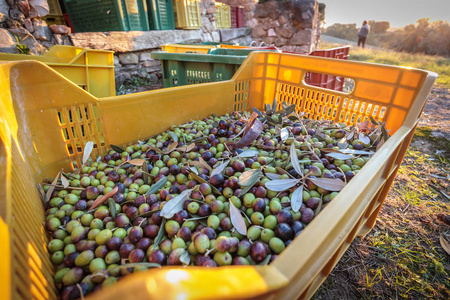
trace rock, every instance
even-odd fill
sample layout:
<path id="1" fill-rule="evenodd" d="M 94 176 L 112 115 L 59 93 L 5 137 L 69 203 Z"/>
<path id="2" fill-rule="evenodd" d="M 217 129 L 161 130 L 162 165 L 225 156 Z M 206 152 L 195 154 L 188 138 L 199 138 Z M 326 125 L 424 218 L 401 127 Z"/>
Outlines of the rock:
<path id="1" fill-rule="evenodd" d="M 219 32 L 215 31 L 211 32 L 211 33 L 213 41 L 214 42 L 219 42 L 221 41 L 220 34 Z"/>
<path id="2" fill-rule="evenodd" d="M 119 60 L 122 65 L 138 64 L 139 60 L 139 58 L 137 54 L 133 53 L 122 53 L 120 54 L 119 55 Z"/>
<path id="3" fill-rule="evenodd" d="M 115 67 L 117 67 L 121 66 L 119 59 L 117 55 L 114 55 L 113 58 L 113 62 Z"/>
<path id="4" fill-rule="evenodd" d="M 303 53 L 310 54 L 308 53 L 312 52 L 312 46 L 310 45 L 305 45 L 301 46 L 296 46 L 294 51 L 298 53 Z"/>
<path id="5" fill-rule="evenodd" d="M 276 10 L 271 10 L 268 15 L 270 19 L 271 18 L 273 20 L 279 19 L 278 18 L 280 15 L 280 13 L 278 9 L 274 9 Z"/>
<path id="6" fill-rule="evenodd" d="M 140 62 L 145 61 L 152 60 L 151 53 L 152 52 L 142 52 L 144 53 L 140 53 L 139 57 L 139 61 L 142 61 Z"/>
<path id="7" fill-rule="evenodd" d="M 19 10 L 15 9 L 10 9 L 9 14 L 12 19 L 20 21 L 23 21 L 24 17 L 25 18 L 24 14 L 22 14 Z"/>
<path id="8" fill-rule="evenodd" d="M 265 44 L 266 42 L 266 45 L 273 45 L 275 40 L 275 37 L 271 36 L 265 36 L 267 37 L 263 37 L 262 40 Z"/>
<path id="9" fill-rule="evenodd" d="M 129 73 L 122 72 L 118 74 L 115 77 L 116 86 L 118 87 L 120 86 L 127 81 L 131 80 L 131 74 Z"/>
<path id="10" fill-rule="evenodd" d="M 205 42 L 213 42 L 213 39 L 211 33 L 202 33 L 202 41 Z"/>
<path id="11" fill-rule="evenodd" d="M 205 16 L 202 16 L 201 19 L 202 24 L 201 28 L 204 33 L 205 33 L 213 31 L 212 25 L 210 19 Z"/>
<path id="12" fill-rule="evenodd" d="M 5 29 L 0 28 L 0 52 L 11 53 L 18 53 L 18 51 L 16 47 L 15 48 L 16 42 L 16 41 L 13 35 Z"/>
<path id="13" fill-rule="evenodd" d="M 67 26 L 63 25 L 50 25 L 49 27 L 53 33 L 58 34 L 66 34 L 66 35 L 71 33 L 71 28 Z"/>
<path id="14" fill-rule="evenodd" d="M 199 30 L 171 30 L 169 31 L 141 31 L 119 32 L 111 32 L 107 33 L 97 32 L 75 33 L 70 35 L 73 45 L 79 47 L 104 50 L 111 50 L 117 52 L 126 52 L 139 51 L 160 48 L 160 45 L 168 43 L 169 44 L 173 43 L 186 42 L 192 43 L 202 41 L 201 35 Z"/>
<path id="15" fill-rule="evenodd" d="M 299 45 L 310 44 L 311 42 L 312 34 L 312 30 L 310 29 L 304 29 L 306 30 L 302 30 L 295 32 L 289 42 L 292 45 Z"/>
<path id="16" fill-rule="evenodd" d="M 12 34 L 18 36 L 20 43 L 25 45 L 29 47 L 32 54 L 42 54 L 45 50 L 45 48 L 37 42 L 34 36 L 29 33 L 26 29 L 22 28 L 11 28 L 7 30 Z"/>
<path id="17" fill-rule="evenodd" d="M 275 46 L 280 47 L 288 44 L 289 40 L 290 39 L 288 39 L 278 36 L 275 40 L 274 42 Z"/>
<path id="18" fill-rule="evenodd" d="M 206 9 L 206 13 L 209 14 L 214 14 L 216 13 L 216 9 L 213 5 L 213 7 L 209 7 Z"/>
<path id="19" fill-rule="evenodd" d="M 19 21 L 11 19 L 12 18 L 7 17 L 6 23 L 7 25 L 7 27 L 15 29 L 13 28 L 20 28 L 22 27 L 22 23 L 19 22 Z"/>
<path id="20" fill-rule="evenodd" d="M 73 45 L 68 35 L 63 35 L 62 37 L 63 41 L 63 45 L 72 46 L 73 46 Z"/>
<path id="21" fill-rule="evenodd" d="M 33 18 L 46 16 L 49 12 L 49 7 L 47 1 L 48 0 L 29 0 L 30 8 L 31 6 L 30 12 L 30 16 Z"/>
<path id="22" fill-rule="evenodd" d="M 282 15 L 278 18 L 278 21 L 280 24 L 282 26 L 288 23 L 289 22 L 289 18 L 285 15 L 284 14 Z"/>
<path id="23" fill-rule="evenodd" d="M 34 33 L 34 28 L 32 22 L 30 18 L 27 18 L 22 21 L 24 21 L 24 25 L 27 30 L 32 33 L 33 31 Z"/>
<path id="24" fill-rule="evenodd" d="M 52 43 L 54 44 L 61 45 L 63 44 L 63 40 L 61 35 L 59 34 L 53 34 L 52 37 Z"/>
<path id="25" fill-rule="evenodd" d="M 242 37 L 249 36 L 252 32 L 251 28 L 245 27 L 241 28 L 227 29 L 223 29 L 219 30 L 220 34 L 220 41 L 224 42 L 228 42 L 234 39 L 240 38 Z"/>
<path id="26" fill-rule="evenodd" d="M 9 5 L 6 0 L 0 0 L 0 22 L 5 22 L 9 15 L 10 6 Z"/>
<path id="27" fill-rule="evenodd" d="M 291 38 L 294 33 L 294 31 L 291 27 L 287 26 L 281 26 L 283 27 L 278 27 L 276 30 L 277 34 L 284 38 L 288 39 Z"/>
<path id="28" fill-rule="evenodd" d="M 31 8 L 29 2 L 26 0 L 19 0 L 21 1 L 17 1 L 17 5 L 20 11 L 27 17 L 30 15 L 30 10 Z"/>
<path id="29" fill-rule="evenodd" d="M 259 24 L 258 25 L 254 27 L 252 32 L 252 36 L 257 37 L 259 37 L 266 36 L 266 32 L 263 28 L 263 25 Z"/>
<path id="30" fill-rule="evenodd" d="M 141 66 L 145 68 L 151 68 L 160 67 L 161 65 L 161 64 L 159 60 L 148 60 L 150 61 L 146 61 L 142 63 L 141 62 Z"/>
<path id="31" fill-rule="evenodd" d="M 273 37 L 277 36 L 277 34 L 273 28 L 270 28 L 268 31 L 268 37 Z"/>
<path id="32" fill-rule="evenodd" d="M 251 19 L 246 22 L 246 26 L 252 28 L 253 28 L 258 25 L 258 20 L 256 18 L 252 18 L 254 19 Z"/>
<path id="33" fill-rule="evenodd" d="M 33 34 L 37 40 L 46 41 L 50 41 L 51 39 L 52 32 L 45 21 L 43 20 L 37 19 L 33 19 L 34 34 L 33 32 Z"/>

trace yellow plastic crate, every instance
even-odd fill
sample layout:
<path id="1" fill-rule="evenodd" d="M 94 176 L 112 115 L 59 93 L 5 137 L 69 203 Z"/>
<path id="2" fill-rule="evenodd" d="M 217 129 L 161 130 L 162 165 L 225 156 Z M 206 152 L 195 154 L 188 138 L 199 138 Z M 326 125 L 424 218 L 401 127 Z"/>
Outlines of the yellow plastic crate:
<path id="1" fill-rule="evenodd" d="M 46 64 L 86 91 L 99 98 L 113 96 L 115 95 L 115 84 L 113 51 L 94 50 L 71 46 L 56 45 L 50 48 L 48 52 L 41 56 L 35 55 L 27 55 L 0 53 L 0 61 L 34 60 L 42 62 Z"/>
<path id="2" fill-rule="evenodd" d="M 281 53 L 255 51 L 250 54 L 242 66 L 231 80 L 206 84 L 178 87 L 135 94 L 98 99 L 80 89 L 46 65 L 33 61 L 0 63 L 0 250 L 2 254 L 0 268 L 0 299 L 53 299 L 57 296 L 52 277 L 55 269 L 50 262 L 46 247 L 48 237 L 44 228 L 44 211 L 36 184 L 46 177 L 53 177 L 61 170 L 70 171 L 74 162 L 79 167 L 86 141 L 94 141 L 93 158 L 105 152 L 110 144 L 123 146 L 152 136 L 176 124 L 205 117 L 213 113 L 218 115 L 235 110 L 261 109 L 276 98 L 280 104 L 284 101 L 297 104 L 297 110 L 314 119 L 326 119 L 353 124 L 371 116 L 386 123 L 392 136 L 341 192 L 305 229 L 272 264 L 265 266 L 235 266 L 215 268 L 201 268 L 197 267 L 177 268 L 165 267 L 129 275 L 114 285 L 92 294 L 85 299 L 167 299 L 180 298 L 199 299 L 260 298 L 285 299 L 310 298 L 331 271 L 356 235 L 365 234 L 374 226 L 378 212 L 391 185 L 412 137 L 428 95 L 437 75 L 431 72 L 407 68 Z M 307 72 L 322 73 L 353 79 L 355 84 L 351 94 L 304 85 L 304 77 Z M 69 113 L 76 117 L 66 123 Z"/>
<path id="3" fill-rule="evenodd" d="M 231 10 L 229 5 L 223 4 L 221 8 L 221 17 L 222 27 L 223 29 L 227 29 L 231 28 Z"/>
<path id="4" fill-rule="evenodd" d="M 200 9 L 199 0 L 173 0 L 173 4 L 175 19 L 175 27 L 183 29 L 199 29 L 201 26 L 201 14 Z"/>
<path id="5" fill-rule="evenodd" d="M 194 45 L 174 44 L 164 44 L 166 45 L 161 45 L 161 49 L 162 51 L 166 51 L 170 53 L 192 53 L 203 54 L 207 54 L 210 49 L 215 48 L 217 47 L 213 45 Z"/>
<path id="6" fill-rule="evenodd" d="M 223 27 L 222 20 L 222 16 L 221 9 L 224 4 L 220 2 L 215 2 L 215 5 L 216 11 L 214 15 L 215 17 L 215 25 L 216 29 L 222 29 Z"/>

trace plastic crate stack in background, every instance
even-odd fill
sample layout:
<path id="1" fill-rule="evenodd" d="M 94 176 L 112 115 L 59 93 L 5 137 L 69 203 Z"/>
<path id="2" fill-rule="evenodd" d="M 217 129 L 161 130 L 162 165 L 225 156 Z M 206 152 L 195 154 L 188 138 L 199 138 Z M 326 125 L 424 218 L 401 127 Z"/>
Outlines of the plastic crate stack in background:
<path id="1" fill-rule="evenodd" d="M 27 55 L 0 53 L 0 61 L 34 60 L 39 61 L 49 66 L 72 82 L 93 95 L 100 98 L 104 97 L 115 96 L 115 85 L 113 51 L 94 50 L 71 46 L 56 45 L 50 48 L 48 52 L 41 56 L 35 55 Z"/>
<path id="2" fill-rule="evenodd" d="M 48 235 L 44 227 L 45 210 L 36 185 L 46 178 L 52 178 L 62 170 L 70 173 L 75 162 L 80 168 L 84 147 L 89 140 L 95 142 L 92 159 L 105 154 L 111 144 L 123 147 L 137 140 L 143 140 L 160 133 L 173 125 L 239 110 L 250 110 L 254 107 L 260 110 L 277 99 L 277 109 L 282 109 L 282 103 L 295 104 L 296 112 L 316 120 L 328 120 L 354 125 L 371 117 L 385 124 L 391 136 L 358 173 L 283 252 L 270 265 L 242 266 L 230 266 L 215 268 L 186 267 L 180 268 L 163 267 L 132 274 L 93 293 L 90 299 L 122 300 L 132 297 L 136 299 L 240 299 L 244 298 L 293 299 L 309 299 L 327 277 L 357 235 L 365 234 L 372 228 L 413 136 L 415 127 L 437 74 L 415 69 L 301 55 L 253 51 L 231 80 L 227 81 L 133 94 L 100 100 L 84 92 L 47 66 L 31 61 L 16 62 L 0 64 L 0 163 L 0 275 L 1 280 L 0 299 L 56 299 L 58 293 L 53 280 L 56 269 L 50 262 L 50 254 L 47 248 Z M 307 72 L 329 74 L 354 79 L 354 88 L 349 94 L 306 85 L 302 80 Z"/>
<path id="3" fill-rule="evenodd" d="M 245 10 L 243 6 L 238 6 L 236 12 L 236 27 L 239 28 L 245 27 Z"/>
<path id="4" fill-rule="evenodd" d="M 307 73 L 305 77 L 305 82 L 311 85 L 315 86 L 334 90 L 339 91 L 343 91 L 345 78 L 328 74 L 314 73 Z M 336 59 L 347 60 L 349 54 L 350 46 L 345 46 L 336 48 L 324 50 L 316 50 L 309 54 L 311 56 L 323 57 Z"/>
<path id="5" fill-rule="evenodd" d="M 215 6 L 216 10 L 215 15 L 214 13 L 216 20 L 215 19 L 216 28 L 219 29 L 226 29 L 231 28 L 231 13 L 230 6 L 222 3 L 220 2 L 215 2 Z"/>
<path id="6" fill-rule="evenodd" d="M 198 29 L 201 27 L 201 23 L 200 0 L 173 0 L 173 6 L 175 18 L 175 27 L 181 29 Z"/>
<path id="7" fill-rule="evenodd" d="M 237 28 L 237 6 L 230 6 L 230 24 L 231 28 Z"/>
<path id="8" fill-rule="evenodd" d="M 91 32 L 114 31 L 147 31 L 149 28 L 147 5 L 145 0 L 98 0 L 94 1 L 88 0 L 64 0 L 65 6 L 75 32 Z"/>
<path id="9" fill-rule="evenodd" d="M 222 18 L 222 16 L 221 9 L 224 4 L 220 2 L 215 2 L 215 6 L 216 12 L 214 13 L 215 21 L 215 25 L 216 29 L 223 29 Z"/>
<path id="10" fill-rule="evenodd" d="M 66 24 L 60 4 L 58 0 L 47 0 L 49 7 L 49 14 L 41 18 L 45 20 L 48 25 L 64 25 Z"/>
<path id="11" fill-rule="evenodd" d="M 175 29 L 175 24 L 173 4 L 172 0 L 147 0 L 147 4 L 149 16 L 149 22 L 151 30 L 171 30 Z"/>

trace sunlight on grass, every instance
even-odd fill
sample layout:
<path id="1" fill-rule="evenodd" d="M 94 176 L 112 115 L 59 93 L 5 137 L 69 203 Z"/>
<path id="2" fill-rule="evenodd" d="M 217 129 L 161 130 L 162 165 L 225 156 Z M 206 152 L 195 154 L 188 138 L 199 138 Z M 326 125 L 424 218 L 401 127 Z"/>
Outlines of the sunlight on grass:
<path id="1" fill-rule="evenodd" d="M 450 88 L 450 59 L 445 57 L 420 54 L 412 54 L 383 49 L 363 49 L 356 47 L 351 47 L 350 52 L 349 59 L 352 60 L 400 66 L 415 68 L 436 72 L 440 75 L 435 82 L 439 86 Z M 318 49 L 327 49 L 341 46 L 340 44 L 321 42 Z"/>

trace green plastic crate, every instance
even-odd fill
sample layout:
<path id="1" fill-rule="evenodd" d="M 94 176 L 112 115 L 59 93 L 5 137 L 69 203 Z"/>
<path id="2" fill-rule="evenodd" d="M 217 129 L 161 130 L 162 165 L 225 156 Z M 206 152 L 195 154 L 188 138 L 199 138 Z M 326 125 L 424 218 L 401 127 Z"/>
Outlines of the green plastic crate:
<path id="1" fill-rule="evenodd" d="M 208 51 L 208 54 L 188 53 L 170 53 L 159 51 L 151 53 L 153 59 L 157 59 L 161 60 L 164 88 L 179 86 L 228 80 L 230 80 L 251 51 L 258 51 L 260 50 L 246 49 L 227 49 L 213 48 Z M 265 51 L 275 51 L 273 50 L 262 50 Z"/>
<path id="2" fill-rule="evenodd" d="M 148 16 L 151 30 L 171 30 L 175 29 L 175 23 L 173 5 L 172 0 L 146 0 L 148 9 Z"/>
<path id="3" fill-rule="evenodd" d="M 146 0 L 140 0 L 64 0 L 64 2 L 75 32 L 123 31 L 145 31 L 149 30 Z"/>

